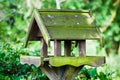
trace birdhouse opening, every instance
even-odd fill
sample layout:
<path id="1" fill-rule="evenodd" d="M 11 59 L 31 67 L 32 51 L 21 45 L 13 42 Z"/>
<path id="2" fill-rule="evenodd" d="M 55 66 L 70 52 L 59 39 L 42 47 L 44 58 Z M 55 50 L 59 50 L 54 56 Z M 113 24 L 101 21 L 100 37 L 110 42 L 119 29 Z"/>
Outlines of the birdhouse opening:
<path id="1" fill-rule="evenodd" d="M 41 56 L 47 57 L 52 54 L 52 56 L 72 56 L 72 52 L 73 48 L 78 47 L 78 52 L 76 53 L 80 56 L 85 56 L 86 52 L 86 40 L 78 40 L 74 41 L 70 40 L 62 40 L 64 41 L 58 40 L 51 41 L 49 42 L 53 44 L 49 46 L 46 44 L 44 39 L 41 39 L 41 47 L 40 52 L 41 50 Z M 48 54 L 48 50 L 50 46 L 53 50 L 50 51 L 50 54 Z M 63 41 L 63 45 L 62 43 Z"/>

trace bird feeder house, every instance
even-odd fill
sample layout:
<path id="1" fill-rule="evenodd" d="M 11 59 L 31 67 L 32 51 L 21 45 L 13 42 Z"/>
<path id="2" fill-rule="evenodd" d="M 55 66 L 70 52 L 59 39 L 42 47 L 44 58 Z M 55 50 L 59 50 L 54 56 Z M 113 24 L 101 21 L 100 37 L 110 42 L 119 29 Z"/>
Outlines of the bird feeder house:
<path id="1" fill-rule="evenodd" d="M 39 66 L 42 71 L 47 75 L 50 80 L 72 80 L 76 77 L 78 73 L 84 65 L 88 65 L 97 67 L 104 63 L 105 63 L 105 57 L 101 56 L 86 56 L 86 40 L 92 40 L 101 39 L 101 34 L 99 30 L 96 26 L 95 21 L 92 19 L 90 11 L 84 11 L 66 10 L 35 10 L 34 14 L 32 18 L 28 32 L 27 37 L 25 44 L 26 47 L 29 41 L 40 41 L 41 43 L 41 56 L 39 57 L 33 57 L 25 56 L 21 56 L 21 63 L 35 64 L 35 65 Z M 73 40 L 75 43 L 77 47 L 78 45 L 78 55 L 80 56 L 74 57 L 71 54 L 71 49 Z M 54 42 L 54 54 L 53 56 L 49 56 L 48 53 L 48 48 L 50 45 L 51 41 Z M 62 52 L 61 47 L 61 41 L 64 42 L 64 55 L 61 55 Z"/>

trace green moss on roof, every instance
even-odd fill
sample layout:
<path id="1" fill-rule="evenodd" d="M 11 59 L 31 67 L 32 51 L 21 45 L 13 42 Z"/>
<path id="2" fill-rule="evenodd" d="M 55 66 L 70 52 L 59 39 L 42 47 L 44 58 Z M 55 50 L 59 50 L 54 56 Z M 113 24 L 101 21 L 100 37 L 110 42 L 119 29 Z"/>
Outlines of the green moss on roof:
<path id="1" fill-rule="evenodd" d="M 70 10 L 71 11 L 67 10 L 46 10 L 48 11 L 44 10 L 36 10 L 34 15 L 33 18 L 35 18 L 36 24 L 37 24 L 42 35 L 42 36 L 48 45 L 51 39 L 52 40 L 58 40 L 56 39 L 63 40 L 81 40 L 85 39 L 83 40 L 90 39 L 99 39 L 101 38 L 101 34 L 95 23 L 93 18 L 91 16 L 89 11 L 78 11 L 72 10 L 74 11 Z M 33 34 L 33 38 L 34 36 L 35 35 L 37 37 L 39 37 L 34 34 L 34 35 Z M 28 32 L 31 34 L 33 33 L 30 33 L 31 31 Z M 31 26 L 34 27 L 34 26 L 35 25 Z M 37 39 L 39 38 L 35 38 L 36 39 Z"/>

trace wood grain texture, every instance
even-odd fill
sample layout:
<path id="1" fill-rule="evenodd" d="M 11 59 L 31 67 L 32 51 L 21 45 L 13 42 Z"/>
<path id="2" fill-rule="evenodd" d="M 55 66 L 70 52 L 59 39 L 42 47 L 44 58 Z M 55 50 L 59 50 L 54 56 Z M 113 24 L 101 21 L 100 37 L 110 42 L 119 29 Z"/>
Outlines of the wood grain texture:
<path id="1" fill-rule="evenodd" d="M 79 52 L 79 56 L 85 56 L 86 54 L 86 40 L 79 40 L 81 41 L 76 41 L 78 42 Z"/>
<path id="2" fill-rule="evenodd" d="M 39 10 L 35 10 L 34 15 L 32 19 L 28 33 L 28 36 L 25 43 L 25 46 L 27 46 L 28 41 L 36 40 L 36 41 L 40 39 L 42 36 L 47 44 L 48 45 L 50 45 L 50 40 L 78 40 L 95 39 L 99 39 L 101 38 L 101 34 L 100 30 L 96 27 L 95 23 L 91 17 L 90 12 L 91 11 L 78 11 L 78 12 L 73 10 L 73 11 L 66 10 L 65 12 L 65 10 L 61 11 L 57 10 L 49 10 L 47 11 L 43 10 L 42 9 L 40 13 Z"/>
<path id="3" fill-rule="evenodd" d="M 73 57 L 52 57 L 46 58 L 42 57 L 28 56 L 21 56 L 20 58 L 20 62 L 23 64 L 29 64 L 29 65 L 33 64 L 39 67 L 40 65 L 40 68 L 42 71 L 43 72 L 47 75 L 50 80 L 74 80 L 74 79 L 77 75 L 78 73 L 84 65 L 89 65 L 97 67 L 98 66 L 103 65 L 101 64 L 105 63 L 105 57 L 101 56 L 100 57 L 96 56 L 89 56 Z"/>
<path id="4" fill-rule="evenodd" d="M 42 64 L 41 61 L 42 61 L 40 57 L 30 56 L 20 56 L 20 62 L 21 64 L 25 64 L 32 65 L 33 64 L 38 67 Z"/>
<path id="5" fill-rule="evenodd" d="M 105 63 L 105 57 L 99 56 L 82 56 L 80 57 L 50 57 L 49 62 L 49 64 L 55 67 L 66 66 L 64 65 L 69 65 L 77 67 L 84 65 L 94 66 L 97 67 Z"/>
<path id="6" fill-rule="evenodd" d="M 40 68 L 42 71 L 43 72 L 45 73 L 50 80 L 58 80 L 58 76 L 55 71 L 51 68 L 50 67 L 46 62 L 43 67 L 42 65 Z"/>
<path id="7" fill-rule="evenodd" d="M 54 56 L 61 56 L 61 41 L 59 40 L 55 40 L 54 43 Z"/>
<path id="8" fill-rule="evenodd" d="M 43 40 L 45 39 L 41 39 L 41 47 L 40 51 L 41 53 L 41 57 L 47 57 L 48 53 L 47 55 L 48 52 L 47 51 L 47 45 L 45 41 Z"/>
<path id="9" fill-rule="evenodd" d="M 76 67 L 72 66 L 66 66 L 66 68 L 63 78 L 62 76 L 62 80 L 75 80 L 71 78 L 73 77 L 72 76 L 76 70 L 75 71 Z"/>
<path id="10" fill-rule="evenodd" d="M 51 35 L 51 40 L 56 40 L 54 39 L 59 40 L 87 40 L 85 39 L 91 40 L 100 39 L 101 37 L 102 36 L 98 33 L 96 28 L 77 28 L 79 27 L 76 28 L 75 26 L 71 28 L 68 26 L 69 27 L 64 27 L 58 26 L 56 27 L 47 27 L 48 30 L 50 35 Z"/>
<path id="11" fill-rule="evenodd" d="M 42 19 L 41 16 L 37 10 L 35 10 L 34 15 L 34 17 L 40 30 L 41 30 L 42 35 L 47 45 L 50 45 L 50 34 L 48 32 L 47 28 L 46 28 Z"/>

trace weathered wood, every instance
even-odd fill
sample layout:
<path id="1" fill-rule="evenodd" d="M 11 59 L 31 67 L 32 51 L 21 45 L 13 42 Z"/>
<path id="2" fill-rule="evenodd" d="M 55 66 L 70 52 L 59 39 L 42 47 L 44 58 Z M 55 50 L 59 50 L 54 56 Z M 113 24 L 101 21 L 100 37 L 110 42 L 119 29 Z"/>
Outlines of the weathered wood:
<path id="1" fill-rule="evenodd" d="M 71 78 L 71 80 L 74 80 L 76 76 L 77 76 L 79 72 L 83 67 L 84 66 L 78 66 L 80 67 L 76 67 L 74 72 Z"/>
<path id="2" fill-rule="evenodd" d="M 61 56 L 61 41 L 59 40 L 55 40 L 54 43 L 54 55 L 57 56 Z"/>
<path id="3" fill-rule="evenodd" d="M 50 33 L 49 35 L 48 30 L 45 26 L 41 16 L 37 10 L 35 10 L 34 17 L 40 30 L 41 30 L 42 35 L 47 45 L 51 44 L 50 43 Z"/>
<path id="4" fill-rule="evenodd" d="M 20 58 L 20 62 L 23 64 L 29 64 L 29 65 L 33 64 L 37 66 L 40 66 L 40 69 L 48 76 L 50 80 L 74 80 L 74 79 L 77 75 L 78 73 L 84 65 L 88 65 L 97 67 L 98 66 L 99 66 L 104 63 L 105 63 L 105 57 L 101 56 L 100 57 L 98 56 L 89 56 L 73 57 L 53 57 L 45 58 L 41 57 L 29 56 L 21 56 Z M 50 65 L 52 66 L 49 66 Z"/>
<path id="5" fill-rule="evenodd" d="M 72 66 L 66 66 L 66 68 L 64 74 L 64 75 L 61 80 L 75 80 L 73 79 L 72 78 L 73 73 L 74 74 L 76 67 Z"/>
<path id="6" fill-rule="evenodd" d="M 35 57 L 31 56 L 20 56 L 20 60 L 21 64 L 26 64 L 30 65 L 33 64 L 38 67 L 39 66 L 42 64 L 42 61 L 40 57 L 37 57 L 33 56 Z"/>
<path id="7" fill-rule="evenodd" d="M 86 41 L 85 40 L 82 40 L 78 41 L 79 52 L 79 56 L 85 56 L 86 54 Z"/>
<path id="8" fill-rule="evenodd" d="M 62 80 L 74 80 L 76 76 L 77 76 L 79 72 L 83 67 L 83 66 L 76 67 L 72 66 L 66 66 L 65 72 L 64 73 L 64 77 L 63 75 Z"/>
<path id="9" fill-rule="evenodd" d="M 35 19 L 36 18 L 32 18 L 31 22 L 30 23 L 29 29 L 28 30 L 27 37 L 25 43 L 25 48 L 27 45 L 29 40 L 30 41 L 34 41 L 41 40 L 39 39 L 43 37 L 42 36 L 41 31 L 40 31 Z"/>
<path id="10" fill-rule="evenodd" d="M 32 65 L 30 64 L 35 64 L 36 66 L 40 66 L 40 69 L 48 76 L 50 80 L 74 80 L 74 79 L 77 75 L 79 71 L 83 66 L 84 65 L 99 66 L 105 62 L 105 58 L 104 57 L 100 57 L 90 56 L 92 57 L 85 56 L 86 52 L 86 39 L 99 39 L 101 38 L 101 34 L 94 23 L 94 19 L 93 21 L 90 14 L 90 12 L 78 11 L 73 11 L 63 10 L 65 11 L 59 10 L 53 10 L 47 11 L 45 10 L 41 11 L 35 10 L 35 13 L 28 32 L 28 36 L 27 37 L 25 46 L 27 46 L 28 41 L 31 40 L 41 40 L 41 56 L 40 58 L 24 57 L 21 58 L 21 62 L 24 64 L 25 63 Z M 79 56 L 81 57 L 70 57 L 71 55 L 71 41 L 73 40 L 78 42 L 79 52 Z M 47 50 L 47 45 L 50 45 L 50 41 L 54 41 L 54 57 L 48 57 Z M 65 40 L 64 45 L 64 51 L 65 57 L 61 57 L 61 41 L 64 40 Z"/>
<path id="11" fill-rule="evenodd" d="M 54 55 L 57 56 L 61 56 L 61 41 L 57 40 L 55 40 L 54 43 Z M 58 77 L 58 79 L 56 80 L 60 80 L 60 79 L 62 75 L 61 76 L 62 70 L 62 68 L 58 67 L 53 67 L 54 71 L 57 73 Z"/>
<path id="12" fill-rule="evenodd" d="M 32 56 L 21 56 L 20 58 L 20 62 L 23 64 L 27 64 L 25 63 L 29 64 L 33 64 L 37 66 L 39 66 L 44 63 L 41 62 L 45 61 L 43 62 L 50 62 L 48 64 L 52 65 L 50 66 L 58 67 L 62 66 L 69 65 L 73 66 L 78 67 L 82 65 L 86 65 L 95 66 L 96 67 L 101 65 L 105 63 L 105 57 L 101 56 L 88 56 L 74 57 L 51 57 L 47 58 Z"/>
<path id="13" fill-rule="evenodd" d="M 105 57 L 101 56 L 82 56 L 80 57 L 50 57 L 49 59 L 49 63 L 51 66 L 58 67 L 62 66 L 69 65 L 77 67 L 84 65 L 94 66 L 97 67 L 105 63 Z"/>
<path id="14" fill-rule="evenodd" d="M 49 27 L 48 25 L 47 29 L 49 30 L 49 34 L 52 36 L 50 40 L 88 40 L 86 39 L 91 40 L 99 40 L 101 38 L 100 35 L 96 30 L 96 28 L 77 28 L 75 27 L 69 28 L 69 26 L 67 27 L 68 28 L 59 26 Z"/>
<path id="15" fill-rule="evenodd" d="M 71 56 L 71 41 L 64 41 L 64 54 L 67 56 Z"/>
<path id="16" fill-rule="evenodd" d="M 42 65 L 40 68 L 42 71 L 43 72 L 45 73 L 50 80 L 58 80 L 58 76 L 55 71 L 51 68 L 50 68 L 48 63 L 45 63 L 43 67 Z"/>
<path id="17" fill-rule="evenodd" d="M 40 10 L 35 10 L 34 15 L 32 19 L 33 19 L 29 28 L 29 30 L 28 34 L 29 34 L 26 41 L 26 46 L 27 44 L 27 43 L 30 39 L 30 37 L 32 34 L 33 32 L 33 36 L 38 36 L 39 34 L 37 33 L 41 32 L 40 35 L 42 34 L 42 36 L 47 44 L 51 43 L 50 42 L 50 40 L 73 40 L 90 39 L 99 39 L 101 38 L 101 34 L 99 30 L 97 28 L 94 23 L 94 19 L 93 21 L 92 18 L 90 14 L 90 10 L 89 12 L 84 11 L 86 12 L 84 12 L 76 10 L 78 11 L 73 10 L 75 11 L 70 10 L 72 11 L 66 10 L 53 10 L 45 11 L 47 10 L 42 10 L 42 12 L 38 11 Z M 38 31 L 35 31 L 36 29 L 34 31 L 33 27 L 40 28 L 38 29 L 36 30 Z M 33 39 L 37 40 L 39 38 L 31 38 L 31 40 Z M 34 32 L 38 34 L 37 35 L 35 34 L 34 33 Z"/>
<path id="18" fill-rule="evenodd" d="M 41 53 L 41 57 L 47 57 L 47 45 L 45 41 L 43 40 L 45 39 L 41 39 L 41 50 L 40 48 Z"/>

